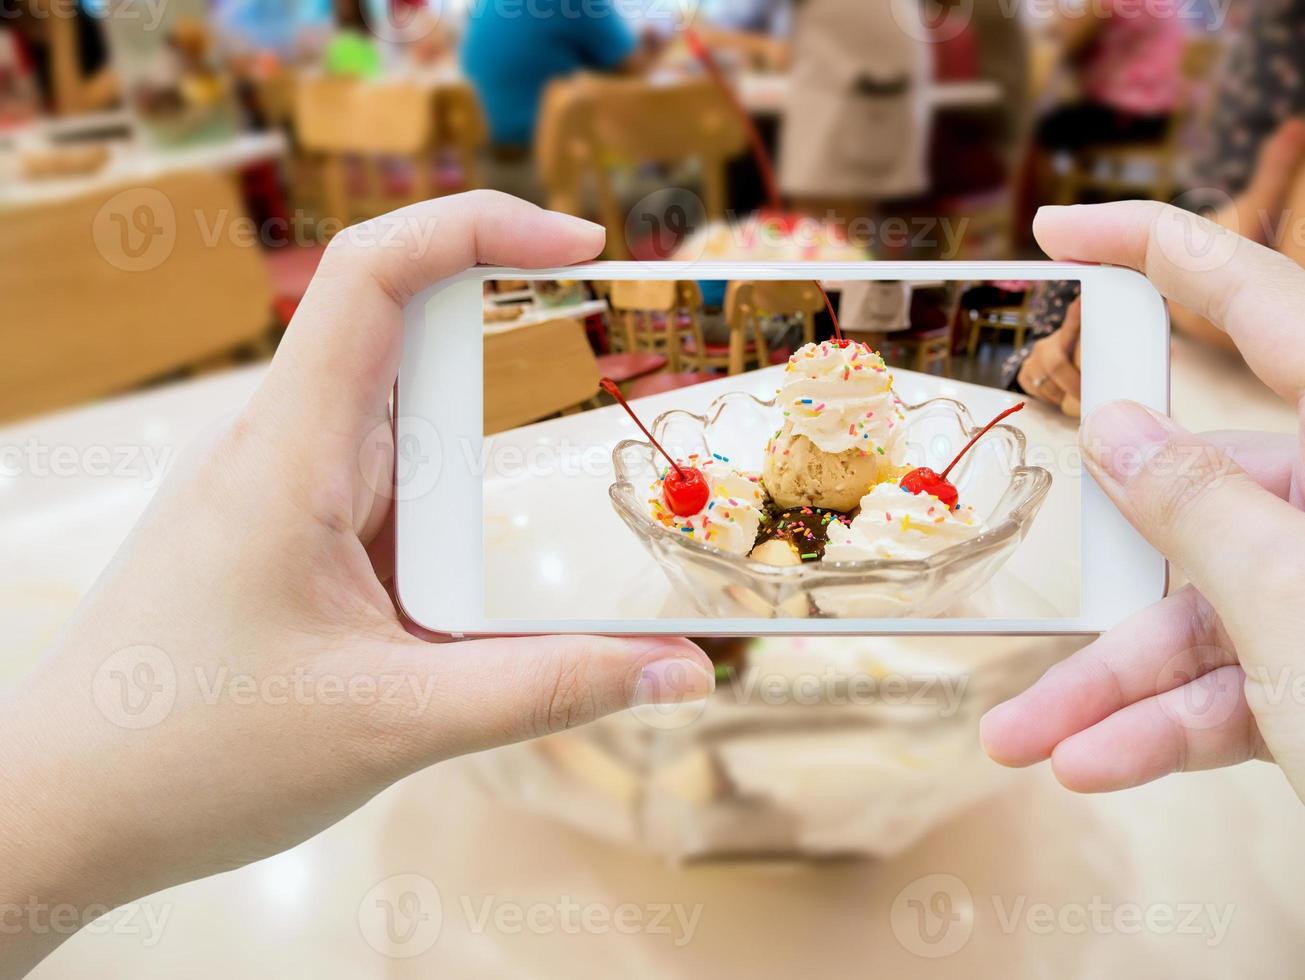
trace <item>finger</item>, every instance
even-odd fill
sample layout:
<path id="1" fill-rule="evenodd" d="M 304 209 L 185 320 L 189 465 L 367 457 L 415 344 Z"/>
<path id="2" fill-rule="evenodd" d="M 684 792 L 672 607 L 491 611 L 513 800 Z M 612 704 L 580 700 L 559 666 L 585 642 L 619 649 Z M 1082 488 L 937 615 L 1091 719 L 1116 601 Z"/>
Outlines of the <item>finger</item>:
<path id="1" fill-rule="evenodd" d="M 1028 394 L 1038 399 L 1057 406 L 1065 399 L 1065 393 L 1046 374 L 1042 372 L 1034 357 L 1030 357 L 1021 368 L 1018 377 L 1019 386 Z"/>
<path id="2" fill-rule="evenodd" d="M 1081 297 L 1077 297 L 1067 309 L 1065 319 L 1061 327 L 1054 335 L 1060 342 L 1061 347 L 1069 357 L 1077 350 L 1081 329 Z"/>
<path id="3" fill-rule="evenodd" d="M 1081 374 L 1071 361 L 1065 349 L 1058 343 L 1053 342 L 1046 345 L 1042 362 L 1043 368 L 1064 394 L 1078 396 L 1081 392 Z"/>
<path id="4" fill-rule="evenodd" d="M 309 423 L 309 428 L 342 431 L 352 439 L 384 421 L 401 351 L 403 307 L 415 294 L 430 285 L 479 263 L 532 268 L 567 265 L 595 257 L 603 246 L 604 229 L 581 219 L 549 211 L 499 192 L 477 191 L 418 203 L 345 230 L 331 242 L 279 348 L 261 396 Z"/>
<path id="5" fill-rule="evenodd" d="M 1052 755 L 1052 767 L 1060 783 L 1077 792 L 1106 792 L 1137 786 L 1176 772 L 1191 772 L 1233 765 L 1257 758 L 1270 759 L 1244 694 L 1244 673 L 1234 664 L 1206 674 L 1188 684 L 1128 706 L 1089 729 L 1057 745 Z"/>
<path id="6" fill-rule="evenodd" d="M 1295 403 L 1305 388 L 1305 345 L 1299 344 L 1299 327 L 1291 313 L 1305 306 L 1305 271 L 1288 258 L 1191 213 L 1158 202 L 1130 201 L 1105 204 L 1042 208 L 1034 220 L 1034 232 L 1041 246 L 1053 259 L 1122 264 L 1144 273 L 1164 296 L 1202 316 L 1229 334 L 1254 372 L 1279 395 Z"/>
<path id="7" fill-rule="evenodd" d="M 1153 411 L 1131 402 L 1112 402 L 1092 413 L 1081 428 L 1082 446 L 1088 470 L 1119 509 L 1147 540 L 1184 572 L 1217 609 L 1223 611 L 1232 636 L 1240 635 L 1229 617 L 1244 618 L 1280 584 L 1294 582 L 1305 551 L 1305 515 L 1254 482 L 1230 457 Z M 1265 569 L 1277 564 L 1281 572 L 1266 582 Z M 1257 592 L 1249 592 L 1247 583 L 1256 583 Z"/>
<path id="8" fill-rule="evenodd" d="M 1052 667 L 1027 690 L 990 710 L 980 721 L 980 736 L 986 752 L 996 761 L 1007 766 L 1024 766 L 1045 760 L 1060 742 L 1095 725 L 1133 703 L 1180 686 L 1208 672 L 1236 662 L 1236 653 L 1208 602 L 1193 588 L 1187 587 L 1155 605 L 1141 611 L 1072 656 Z"/>
<path id="9" fill-rule="evenodd" d="M 1066 415 L 1073 418 L 1079 418 L 1081 415 L 1081 402 L 1079 397 L 1075 395 L 1066 395 L 1060 406 L 1062 412 Z"/>
<path id="10" fill-rule="evenodd" d="M 1286 434 L 1221 430 L 1203 433 L 1199 436 L 1216 449 L 1226 454 L 1257 483 L 1276 496 L 1300 506 L 1299 493 L 1296 499 L 1292 497 L 1294 468 L 1297 457 L 1297 438 Z"/>
<path id="11" fill-rule="evenodd" d="M 485 640 L 434 647 L 415 641 L 405 647 L 403 670 L 429 679 L 436 696 L 419 712 L 390 711 L 391 720 L 406 732 L 400 762 L 416 768 L 437 760 L 565 730 L 627 708 L 650 704 L 674 705 L 706 699 L 714 688 L 714 670 L 708 657 L 690 641 L 678 638 L 629 638 L 558 636 Z"/>

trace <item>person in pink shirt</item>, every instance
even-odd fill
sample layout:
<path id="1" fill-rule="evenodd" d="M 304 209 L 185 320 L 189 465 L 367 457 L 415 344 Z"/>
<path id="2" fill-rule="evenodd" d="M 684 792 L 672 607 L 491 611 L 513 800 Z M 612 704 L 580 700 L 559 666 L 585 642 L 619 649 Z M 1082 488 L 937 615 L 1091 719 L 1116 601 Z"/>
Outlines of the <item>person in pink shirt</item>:
<path id="1" fill-rule="evenodd" d="M 1062 43 L 1064 64 L 1077 81 L 1078 100 L 1054 109 L 1042 119 L 1037 128 L 1037 144 L 1050 150 L 1071 150 L 1081 146 L 1161 140 L 1183 95 L 1180 67 L 1187 29 L 1180 17 L 1179 0 L 1097 0 L 1075 13 L 1061 12 L 1054 29 Z"/>

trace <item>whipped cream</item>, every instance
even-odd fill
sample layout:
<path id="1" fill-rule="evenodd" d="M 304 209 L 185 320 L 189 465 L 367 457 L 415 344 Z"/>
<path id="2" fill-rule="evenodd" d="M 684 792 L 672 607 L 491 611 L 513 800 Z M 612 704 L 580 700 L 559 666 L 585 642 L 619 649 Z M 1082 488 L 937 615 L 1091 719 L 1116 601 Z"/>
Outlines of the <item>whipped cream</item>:
<path id="1" fill-rule="evenodd" d="M 804 346 L 790 357 L 776 398 L 785 422 L 780 432 L 785 436 L 805 436 L 823 452 L 838 454 L 853 449 L 896 457 L 896 436 L 905 417 L 893 389 L 893 378 L 880 355 L 861 343 L 828 341 Z"/>
<path id="2" fill-rule="evenodd" d="M 710 495 L 706 506 L 699 513 L 685 517 L 674 514 L 666 507 L 663 495 L 664 474 L 650 489 L 649 507 L 653 518 L 667 528 L 700 542 L 730 553 L 744 555 L 752 550 L 762 518 L 766 497 L 758 476 L 737 470 L 724 459 L 718 458 L 702 461 L 694 455 L 684 462 L 700 471 L 707 483 Z"/>
<path id="3" fill-rule="evenodd" d="M 860 513 L 849 524 L 831 523 L 823 560 L 837 562 L 873 560 L 918 560 L 977 536 L 986 528 L 970 507 L 961 504 L 953 511 L 931 494 L 912 494 L 896 484 L 884 483 L 876 486 L 860 500 Z"/>

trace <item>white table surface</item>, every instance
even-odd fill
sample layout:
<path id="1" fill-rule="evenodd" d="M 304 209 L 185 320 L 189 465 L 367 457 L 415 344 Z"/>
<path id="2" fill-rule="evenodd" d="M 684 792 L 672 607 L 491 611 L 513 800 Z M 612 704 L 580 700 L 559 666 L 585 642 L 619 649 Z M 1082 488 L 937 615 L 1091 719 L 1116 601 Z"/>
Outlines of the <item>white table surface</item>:
<path id="1" fill-rule="evenodd" d="M 468 761 L 454 761 L 409 778 L 320 836 L 272 860 L 155 895 L 150 907 L 169 916 L 162 937 L 152 944 L 129 930 L 75 936 L 32 975 L 40 980 L 259 976 L 332 978 L 457 977 L 783 977 L 823 975 L 1018 977 L 1039 978 L 1297 976 L 1304 933 L 1300 868 L 1305 866 L 1305 812 L 1275 768 L 1262 764 L 1176 777 L 1127 793 L 1077 797 L 1058 788 L 1045 765 L 1014 775 L 1005 788 L 892 861 L 811 866 L 670 868 L 640 852 L 604 843 L 483 795 Z M 96 576 L 153 492 L 140 475 L 42 477 L 29 472 L 0 479 L 0 597 L 7 634 L 0 683 L 24 674 Z M 0 429 L 0 446 L 132 446 L 172 452 L 205 426 L 236 408 L 256 385 L 261 369 L 248 369 Z M 1174 403 L 1176 418 L 1193 429 L 1242 427 L 1294 432 L 1295 416 L 1231 358 L 1179 340 L 1175 342 Z M 678 947 L 674 933 L 570 934 L 477 924 L 485 899 L 522 908 L 569 901 L 611 910 L 622 903 L 703 906 L 692 940 Z M 407 961 L 381 956 L 363 939 L 358 912 L 373 885 L 394 874 L 419 874 L 439 888 L 443 928 L 430 950 Z M 908 950 L 891 927 L 893 901 L 913 882 L 937 873 L 955 877 L 971 894 L 975 915 L 966 945 L 947 960 L 924 959 Z M 1195 933 L 1095 926 L 1074 916 L 1095 901 L 1118 911 L 1209 903 L 1232 917 L 1223 942 L 1211 946 L 1208 915 L 1198 916 Z M 941 657 L 973 640 L 901 640 Z M 1065 915 L 1066 928 L 1038 926 L 1047 910 Z"/>
<path id="2" fill-rule="evenodd" d="M 99 170 L 89 175 L 32 180 L 22 179 L 18 170 L 20 152 L 49 148 L 48 137 L 53 130 L 40 127 L 18 135 L 9 150 L 0 151 L 0 209 L 38 206 L 75 197 L 122 184 L 151 180 L 166 174 L 195 170 L 232 171 L 251 164 L 284 156 L 288 148 L 286 137 L 277 131 L 239 133 L 221 140 L 174 148 L 152 147 L 141 137 L 105 142 L 110 157 Z M 115 118 L 125 122 L 128 117 L 93 117 L 108 122 Z"/>
<path id="3" fill-rule="evenodd" d="M 483 328 L 486 334 L 504 333 L 530 326 L 561 319 L 577 319 L 582 321 L 590 316 L 608 312 L 607 300 L 595 299 L 558 307 L 550 308 L 536 305 L 528 308 L 515 320 L 486 323 Z M 508 308 L 514 304 L 500 304 Z"/>
<path id="4" fill-rule="evenodd" d="M 609 462 L 612 449 L 624 439 L 643 438 L 625 412 L 615 405 L 502 432 L 486 440 L 486 459 L 526 459 L 533 452 L 584 463 L 550 476 L 513 471 L 485 480 L 485 592 L 488 617 L 522 619 L 692 618 L 700 615 L 682 592 L 673 589 L 656 562 L 613 510 L 607 492 L 615 477 Z M 1035 462 L 1055 465 L 1052 489 L 1026 540 L 991 581 L 952 614 L 1043 618 L 1077 614 L 1079 585 L 1076 549 L 1079 538 L 1078 474 L 1070 455 L 1076 439 L 1076 425 L 1045 405 L 1032 403 L 1012 421 L 1046 457 Z M 745 391 L 764 400 L 773 396 L 785 372 L 780 365 L 635 401 L 632 405 L 647 425 L 662 412 L 677 408 L 704 415 L 711 401 L 730 391 Z M 895 390 L 908 405 L 938 397 L 952 397 L 968 405 L 977 422 L 990 418 L 1019 400 L 1012 393 L 895 369 Z M 941 468 L 946 459 L 911 460 Z"/>

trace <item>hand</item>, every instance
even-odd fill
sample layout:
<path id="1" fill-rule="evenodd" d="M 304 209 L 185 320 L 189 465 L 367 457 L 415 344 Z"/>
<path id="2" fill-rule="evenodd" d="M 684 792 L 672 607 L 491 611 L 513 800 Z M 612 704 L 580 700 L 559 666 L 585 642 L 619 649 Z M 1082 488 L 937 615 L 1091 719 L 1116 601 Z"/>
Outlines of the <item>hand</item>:
<path id="1" fill-rule="evenodd" d="M 114 906 L 173 884 L 256 861 L 313 836 L 404 775 L 456 755 L 575 726 L 636 703 L 706 697 L 714 685 L 710 661 L 687 640 L 550 637 L 430 645 L 405 632 L 385 587 L 392 454 L 387 405 L 399 363 L 403 305 L 416 291 L 478 262 L 531 267 L 563 265 L 593 257 L 604 243 L 600 227 L 494 193 L 478 192 L 422 203 L 349 230 L 333 240 L 261 386 L 227 431 L 184 473 L 174 473 L 50 656 L 0 715 L 0 821 L 7 829 L 0 842 L 0 902 Z M 63 937 L 8 933 L 0 947 L 0 976 L 24 973 Z"/>
<path id="2" fill-rule="evenodd" d="M 1029 395 L 1053 405 L 1072 417 L 1078 417 L 1080 413 L 1081 384 L 1080 347 L 1079 341 L 1081 326 L 1081 296 L 1068 305 L 1063 325 L 1053 333 L 1037 341 L 1021 367 L 1017 377 L 1020 387 Z"/>
<path id="3" fill-rule="evenodd" d="M 1254 758 L 1275 760 L 1305 800 L 1305 667 L 1300 638 L 1305 635 L 1305 457 L 1303 440 L 1251 434 L 1194 435 L 1138 405 L 1119 401 L 1098 409 L 1086 421 L 1081 439 L 1090 472 L 1122 512 L 1192 583 L 1122 624 L 1051 670 L 1028 690 L 989 712 L 980 725 L 984 745 L 994 760 L 1019 767 L 1050 758 L 1056 777 L 1071 790 L 1100 791 L 1135 786 L 1173 772 L 1226 766 Z M 1301 405 L 1305 387 L 1305 344 L 1299 332 L 1299 311 L 1305 307 L 1305 271 L 1282 256 L 1179 210 L 1148 201 L 1042 210 L 1034 223 L 1042 247 L 1055 259 L 1120 262 L 1145 272 L 1161 292 L 1225 329 L 1256 374 L 1291 404 Z"/>

